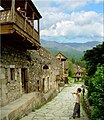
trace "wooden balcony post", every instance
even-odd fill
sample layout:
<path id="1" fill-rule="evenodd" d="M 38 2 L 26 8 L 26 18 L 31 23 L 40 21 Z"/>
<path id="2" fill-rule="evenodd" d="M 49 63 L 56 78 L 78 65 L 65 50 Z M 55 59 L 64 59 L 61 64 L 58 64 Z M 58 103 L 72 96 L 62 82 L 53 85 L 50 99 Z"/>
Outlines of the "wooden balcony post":
<path id="1" fill-rule="evenodd" d="M 39 40 L 40 42 L 40 22 L 38 18 L 38 28 Z"/>
<path id="2" fill-rule="evenodd" d="M 40 32 L 40 23 L 38 18 L 38 32 Z"/>
<path id="3" fill-rule="evenodd" d="M 27 12 L 26 11 L 25 14 L 25 28 L 24 28 L 26 31 L 26 20 L 27 20 L 26 16 Z M 25 10 L 27 11 L 27 0 L 25 3 Z"/>
<path id="4" fill-rule="evenodd" d="M 32 34 L 33 36 L 34 30 L 34 20 L 35 14 L 33 10 L 32 17 L 32 23 L 33 27 Z"/>
<path id="5" fill-rule="evenodd" d="M 34 19 L 35 15 L 33 10 L 32 17 L 32 21 L 33 27 L 34 29 Z"/>
<path id="6" fill-rule="evenodd" d="M 12 0 L 11 6 L 11 10 L 12 20 L 13 22 L 15 18 L 14 14 L 15 16 L 15 0 Z"/>

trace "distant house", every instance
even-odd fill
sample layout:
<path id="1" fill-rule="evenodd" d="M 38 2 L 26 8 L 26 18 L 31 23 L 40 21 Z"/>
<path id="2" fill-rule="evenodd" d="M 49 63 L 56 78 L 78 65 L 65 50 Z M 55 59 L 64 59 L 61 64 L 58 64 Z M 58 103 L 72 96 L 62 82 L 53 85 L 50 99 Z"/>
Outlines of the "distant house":
<path id="1" fill-rule="evenodd" d="M 62 69 L 61 73 L 63 77 L 63 80 L 61 80 L 65 82 L 65 84 L 68 83 L 68 75 L 69 65 L 67 59 L 67 57 L 61 53 L 59 51 L 59 53 L 54 56 L 59 60 L 60 60 L 60 63 L 62 67 Z"/>
<path id="2" fill-rule="evenodd" d="M 80 66 L 74 64 L 74 76 L 73 74 L 74 81 L 78 81 L 82 80 L 83 75 L 85 71 L 85 68 L 81 68 Z"/>

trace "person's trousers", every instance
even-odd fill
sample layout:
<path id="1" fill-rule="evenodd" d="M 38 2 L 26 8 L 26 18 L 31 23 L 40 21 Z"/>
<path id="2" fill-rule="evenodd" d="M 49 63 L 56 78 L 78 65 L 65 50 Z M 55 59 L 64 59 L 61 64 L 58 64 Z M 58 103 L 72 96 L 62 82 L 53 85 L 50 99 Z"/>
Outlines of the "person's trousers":
<path id="1" fill-rule="evenodd" d="M 77 117 L 80 117 L 80 103 L 75 103 L 73 114 L 73 116 L 74 118 L 77 114 Z"/>

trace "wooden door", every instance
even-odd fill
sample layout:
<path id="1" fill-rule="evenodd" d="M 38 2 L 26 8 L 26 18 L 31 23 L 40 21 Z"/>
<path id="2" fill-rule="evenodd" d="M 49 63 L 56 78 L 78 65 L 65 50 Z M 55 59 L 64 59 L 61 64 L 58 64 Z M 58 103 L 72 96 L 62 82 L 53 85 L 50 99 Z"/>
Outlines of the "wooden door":
<path id="1" fill-rule="evenodd" d="M 27 93 L 28 91 L 28 84 L 27 73 L 27 69 L 23 68 L 21 70 L 21 75 L 22 83 L 22 87 L 23 93 Z"/>

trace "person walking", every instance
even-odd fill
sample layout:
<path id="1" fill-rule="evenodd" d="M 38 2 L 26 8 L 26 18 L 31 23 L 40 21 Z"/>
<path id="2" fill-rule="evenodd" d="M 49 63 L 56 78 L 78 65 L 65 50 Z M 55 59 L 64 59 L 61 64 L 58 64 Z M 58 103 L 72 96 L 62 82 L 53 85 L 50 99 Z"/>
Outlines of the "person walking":
<path id="1" fill-rule="evenodd" d="M 84 85 L 80 86 L 82 87 L 82 93 L 84 99 L 85 90 Z"/>
<path id="2" fill-rule="evenodd" d="M 73 115 L 72 116 L 75 120 L 76 117 L 80 118 L 80 96 L 81 88 L 77 88 L 77 91 L 72 93 L 73 94 L 77 95 L 76 96 L 76 101 L 74 106 Z"/>

